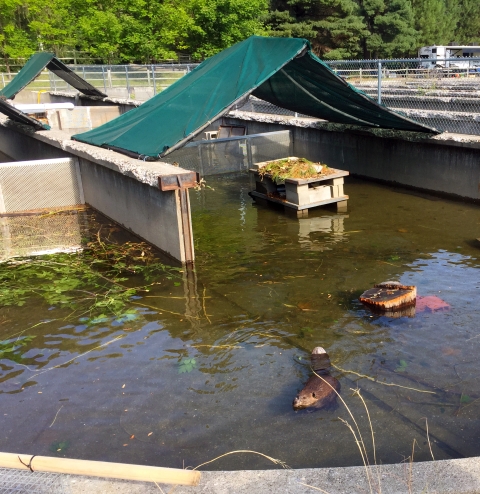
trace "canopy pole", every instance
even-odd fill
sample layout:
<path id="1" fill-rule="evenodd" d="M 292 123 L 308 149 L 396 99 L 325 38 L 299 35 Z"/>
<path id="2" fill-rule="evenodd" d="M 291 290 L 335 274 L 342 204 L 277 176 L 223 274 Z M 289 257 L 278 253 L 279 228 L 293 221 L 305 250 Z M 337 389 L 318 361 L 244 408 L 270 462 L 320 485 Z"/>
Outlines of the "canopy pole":
<path id="1" fill-rule="evenodd" d="M 199 134 L 213 122 L 223 116 L 227 113 L 237 104 L 244 99 L 250 96 L 250 95 L 256 88 L 252 89 L 252 90 L 238 98 L 226 108 L 213 117 L 201 127 L 197 129 L 186 137 L 169 148 L 164 152 L 159 154 L 157 158 L 162 158 L 173 152 L 181 147 L 189 141 Z"/>
<path id="2" fill-rule="evenodd" d="M 198 485 L 201 475 L 199 471 L 149 466 L 84 460 L 63 458 L 48 457 L 32 455 L 5 453 L 0 453 L 0 467 L 43 472 L 92 476 L 149 482 L 155 482 L 167 484 L 188 485 L 194 486 Z"/>
<path id="3" fill-rule="evenodd" d="M 337 109 L 329 105 L 316 97 L 296 81 L 283 69 L 279 71 L 284 75 L 296 86 L 317 102 L 322 105 L 333 111 L 342 115 L 350 119 L 352 119 L 367 125 L 375 127 L 380 127 L 377 125 L 352 116 Z"/>

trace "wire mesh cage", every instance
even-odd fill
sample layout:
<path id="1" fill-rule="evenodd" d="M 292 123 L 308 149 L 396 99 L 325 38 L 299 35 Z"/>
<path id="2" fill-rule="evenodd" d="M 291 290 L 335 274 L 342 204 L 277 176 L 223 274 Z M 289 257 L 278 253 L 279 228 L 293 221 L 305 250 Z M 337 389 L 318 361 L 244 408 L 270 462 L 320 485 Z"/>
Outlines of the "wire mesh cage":
<path id="1" fill-rule="evenodd" d="M 162 160 L 172 164 L 177 164 L 183 168 L 197 172 L 202 176 L 224 173 L 244 171 L 251 167 L 253 163 L 286 157 L 290 155 L 292 143 L 290 130 L 220 139 L 199 141 L 190 143 L 162 159 Z"/>
<path id="2" fill-rule="evenodd" d="M 0 163 L 0 214 L 59 207 L 80 205 L 84 203 L 83 191 L 77 158 L 61 158 L 55 159 L 5 163 Z"/>
<path id="3" fill-rule="evenodd" d="M 32 472 L 23 470 L 0 468 L 0 494 L 71 494 L 71 489 L 68 481 L 68 477 L 59 474 L 40 472 Z"/>
<path id="4" fill-rule="evenodd" d="M 53 214 L 19 215 L 4 217 L 0 217 L 0 262 L 4 261 L 13 257 L 19 257 L 48 254 L 59 252 L 74 252 L 82 249 L 82 239 L 87 236 L 88 228 L 88 217 L 86 211 L 70 211 Z"/>

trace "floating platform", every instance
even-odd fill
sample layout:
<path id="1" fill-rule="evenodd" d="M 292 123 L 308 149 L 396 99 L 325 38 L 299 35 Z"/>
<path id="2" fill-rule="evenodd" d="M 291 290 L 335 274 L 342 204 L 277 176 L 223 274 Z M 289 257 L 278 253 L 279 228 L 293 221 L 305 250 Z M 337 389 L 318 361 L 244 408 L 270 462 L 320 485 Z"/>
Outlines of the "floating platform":
<path id="1" fill-rule="evenodd" d="M 394 281 L 388 281 L 376 285 L 372 288 L 364 292 L 359 298 L 361 302 L 376 312 L 380 312 L 391 313 L 397 310 L 404 312 L 407 307 L 415 306 L 416 300 L 416 286 L 406 286 Z M 410 316 L 409 311 L 406 311 L 405 315 Z"/>
<path id="2" fill-rule="evenodd" d="M 255 164 L 249 171 L 255 182 L 255 190 L 249 193 L 252 198 L 257 201 L 266 201 L 282 205 L 288 210 L 296 212 L 298 217 L 307 217 L 309 209 L 332 204 L 337 204 L 337 212 L 346 212 L 349 196 L 344 194 L 344 177 L 349 175 L 348 171 L 333 169 L 329 169 L 329 174 L 321 175 L 317 177 L 308 179 L 301 179 L 287 178 L 282 184 L 278 184 L 268 175 L 260 175 L 259 169 L 272 162 L 268 161 Z"/>

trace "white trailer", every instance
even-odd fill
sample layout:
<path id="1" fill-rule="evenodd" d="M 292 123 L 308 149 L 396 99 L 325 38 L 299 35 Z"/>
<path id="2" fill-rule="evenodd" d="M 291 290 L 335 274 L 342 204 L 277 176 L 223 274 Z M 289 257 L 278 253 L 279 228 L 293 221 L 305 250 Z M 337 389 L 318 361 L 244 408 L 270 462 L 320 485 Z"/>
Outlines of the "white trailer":
<path id="1" fill-rule="evenodd" d="M 464 60 L 470 58 L 480 58 L 480 46 L 461 46 L 463 45 L 441 46 L 434 45 L 432 46 L 421 47 L 418 52 L 419 58 L 424 59 L 420 64 L 423 68 L 427 68 L 431 69 L 436 68 L 461 68 L 480 67 L 480 62 L 476 61 Z M 446 61 L 443 59 L 451 59 L 453 58 L 459 58 L 459 61 Z"/>

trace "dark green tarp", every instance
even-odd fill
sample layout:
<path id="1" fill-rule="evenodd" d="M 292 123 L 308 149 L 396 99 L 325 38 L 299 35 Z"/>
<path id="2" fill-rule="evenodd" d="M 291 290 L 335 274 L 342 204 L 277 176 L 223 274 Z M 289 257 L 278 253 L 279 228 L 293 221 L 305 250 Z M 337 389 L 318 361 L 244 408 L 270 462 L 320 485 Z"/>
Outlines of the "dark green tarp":
<path id="1" fill-rule="evenodd" d="M 25 114 L 24 113 L 8 103 L 4 99 L 0 98 L 0 112 L 8 116 L 12 120 L 32 127 L 36 130 L 50 130 L 50 126 L 39 121 Z"/>
<path id="2" fill-rule="evenodd" d="M 95 129 L 72 137 L 76 140 L 121 151 L 139 157 L 161 157 L 184 144 L 250 94 L 288 109 L 333 122 L 432 133 L 438 132 L 384 107 L 350 85 L 338 76 L 312 53 L 309 42 L 305 39 L 260 37 L 252 36 L 207 60 L 177 82 L 140 106 Z"/>
<path id="3" fill-rule="evenodd" d="M 44 52 L 40 52 L 31 56 L 24 66 L 10 83 L 0 90 L 0 95 L 8 99 L 12 99 L 41 73 L 46 68 L 65 81 L 80 92 L 91 96 L 106 97 L 106 95 L 87 82 L 76 74 L 64 64 L 56 58 L 53 53 Z"/>

